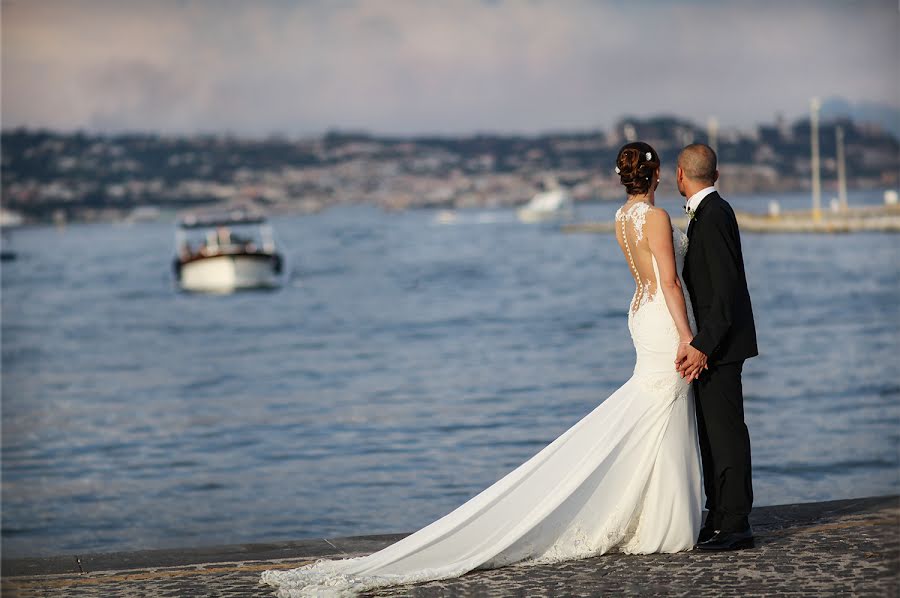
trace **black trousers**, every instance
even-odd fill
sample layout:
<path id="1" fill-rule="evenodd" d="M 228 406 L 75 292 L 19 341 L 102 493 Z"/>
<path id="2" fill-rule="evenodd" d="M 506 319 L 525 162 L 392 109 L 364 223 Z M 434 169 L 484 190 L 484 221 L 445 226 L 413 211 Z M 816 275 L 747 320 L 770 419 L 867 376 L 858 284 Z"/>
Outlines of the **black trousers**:
<path id="1" fill-rule="evenodd" d="M 743 399 L 741 377 L 743 365 L 742 361 L 711 365 L 693 382 L 705 492 L 707 497 L 706 507 L 709 511 L 707 524 L 712 523 L 714 529 L 726 531 L 740 531 L 746 529 L 753 500 L 749 433 L 744 421 Z"/>

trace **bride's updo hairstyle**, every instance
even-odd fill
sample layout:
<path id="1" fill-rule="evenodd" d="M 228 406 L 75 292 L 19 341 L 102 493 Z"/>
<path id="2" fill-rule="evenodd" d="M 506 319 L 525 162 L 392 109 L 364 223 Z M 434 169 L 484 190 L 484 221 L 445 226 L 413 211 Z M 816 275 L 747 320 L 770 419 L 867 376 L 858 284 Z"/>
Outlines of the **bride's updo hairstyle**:
<path id="1" fill-rule="evenodd" d="M 616 160 L 616 171 L 619 175 L 621 183 L 625 186 L 628 195 L 642 195 L 648 193 L 653 183 L 655 172 L 660 166 L 659 156 L 649 144 L 642 142 L 634 142 L 624 145 L 619 151 Z"/>

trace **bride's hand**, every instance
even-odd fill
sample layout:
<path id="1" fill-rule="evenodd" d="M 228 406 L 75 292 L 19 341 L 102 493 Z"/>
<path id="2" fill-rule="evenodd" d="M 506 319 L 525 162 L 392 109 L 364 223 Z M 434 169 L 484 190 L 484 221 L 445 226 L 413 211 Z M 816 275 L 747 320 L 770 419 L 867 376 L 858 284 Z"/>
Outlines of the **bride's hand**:
<path id="1" fill-rule="evenodd" d="M 681 372 L 683 364 L 687 358 L 688 353 L 688 349 L 687 349 L 690 345 L 690 339 L 686 341 L 682 341 L 679 343 L 675 361 L 675 366 L 677 371 Z"/>

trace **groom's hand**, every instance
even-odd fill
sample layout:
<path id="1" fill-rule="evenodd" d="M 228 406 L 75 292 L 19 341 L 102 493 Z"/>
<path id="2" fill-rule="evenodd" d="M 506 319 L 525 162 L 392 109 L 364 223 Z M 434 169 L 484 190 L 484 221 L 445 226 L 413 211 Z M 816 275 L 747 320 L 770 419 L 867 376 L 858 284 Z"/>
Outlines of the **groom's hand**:
<path id="1" fill-rule="evenodd" d="M 686 378 L 688 382 L 691 382 L 699 377 L 701 373 L 704 369 L 708 369 L 708 356 L 691 345 L 682 345 L 684 348 L 684 357 L 680 363 L 676 359 L 676 366 L 683 379 Z M 682 351 L 680 346 L 679 351 L 679 357 Z"/>
<path id="2" fill-rule="evenodd" d="M 689 372 L 688 372 L 687 376 L 688 382 L 692 382 L 698 379 L 704 370 L 708 370 L 708 366 L 704 358 L 703 364 L 699 365 Z"/>

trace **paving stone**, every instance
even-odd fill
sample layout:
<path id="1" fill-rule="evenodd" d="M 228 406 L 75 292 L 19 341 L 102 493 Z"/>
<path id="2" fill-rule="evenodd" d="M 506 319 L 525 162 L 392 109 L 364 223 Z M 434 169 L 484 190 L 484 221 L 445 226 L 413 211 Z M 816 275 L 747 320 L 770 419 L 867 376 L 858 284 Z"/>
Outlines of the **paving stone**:
<path id="1" fill-rule="evenodd" d="M 812 596 L 835 595 L 862 596 L 897 596 L 900 589 L 900 498 L 893 496 L 757 508 L 752 515 L 757 548 L 728 553 L 689 552 L 660 555 L 635 555 L 613 554 L 550 565 L 529 566 L 513 565 L 499 569 L 474 571 L 458 578 L 383 589 L 363 595 L 370 597 L 418 597 L 495 596 L 511 597 L 682 596 Z M 291 543 L 259 544 L 164 551 L 147 551 L 81 556 L 82 574 L 78 571 L 74 556 L 3 561 L 2 598 L 61 597 L 272 597 L 273 589 L 258 584 L 261 570 L 278 567 L 294 567 L 322 557 L 356 556 L 373 552 L 408 534 L 309 540 Z"/>

